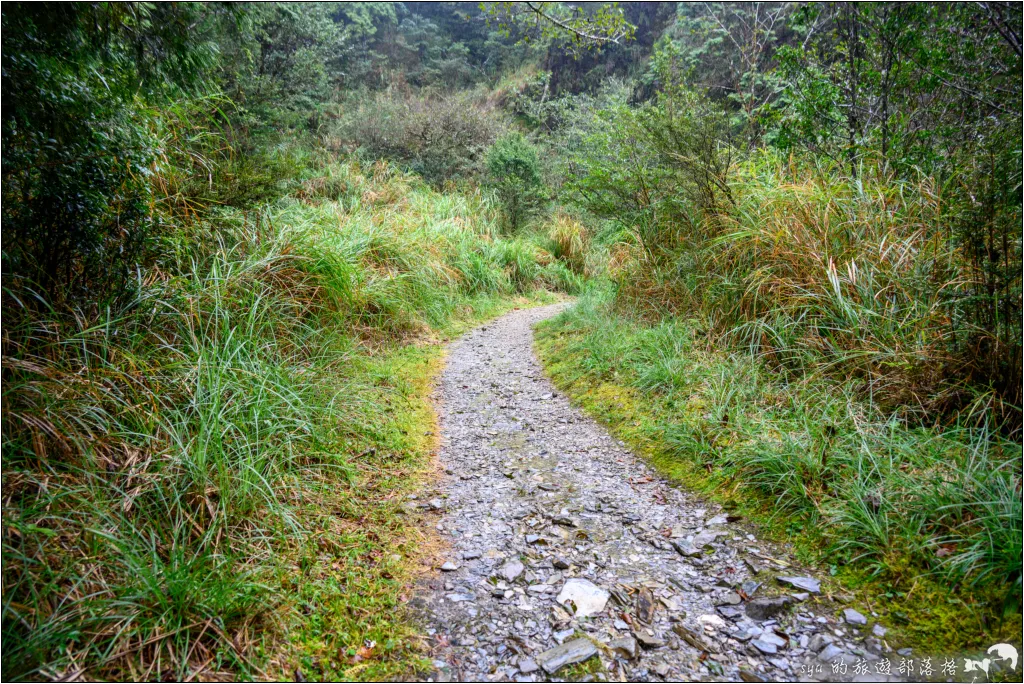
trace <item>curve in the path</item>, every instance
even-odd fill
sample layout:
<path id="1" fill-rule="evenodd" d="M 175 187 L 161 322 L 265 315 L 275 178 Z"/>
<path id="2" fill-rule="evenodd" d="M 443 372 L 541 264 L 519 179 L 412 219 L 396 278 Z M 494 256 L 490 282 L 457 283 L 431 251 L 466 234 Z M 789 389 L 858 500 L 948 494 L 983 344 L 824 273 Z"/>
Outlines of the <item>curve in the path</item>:
<path id="1" fill-rule="evenodd" d="M 439 509 L 438 530 L 451 541 L 445 564 L 422 587 L 414 603 L 434 644 L 435 679 L 470 681 L 530 681 L 590 674 L 597 680 L 774 680 L 851 678 L 859 662 L 876 679 L 883 643 L 869 632 L 822 614 L 805 591 L 782 584 L 777 577 L 799 574 L 771 563 L 772 551 L 718 509 L 668 484 L 603 428 L 572 405 L 546 379 L 532 351 L 532 324 L 557 313 L 562 305 L 512 312 L 453 343 L 437 394 L 442 435 L 440 458 L 446 474 L 432 508 Z M 845 665 L 846 677 L 832 672 L 837 662 Z"/>

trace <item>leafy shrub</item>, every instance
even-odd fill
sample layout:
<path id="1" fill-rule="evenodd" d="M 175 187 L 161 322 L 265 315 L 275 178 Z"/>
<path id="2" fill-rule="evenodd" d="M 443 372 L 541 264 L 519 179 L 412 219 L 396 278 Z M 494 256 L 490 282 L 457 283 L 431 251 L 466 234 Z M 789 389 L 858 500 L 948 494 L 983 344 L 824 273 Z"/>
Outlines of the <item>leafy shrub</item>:
<path id="1" fill-rule="evenodd" d="M 595 99 L 581 98 L 572 102 L 559 114 L 564 119 L 558 137 L 569 155 L 562 174 L 565 189 L 578 205 L 601 218 L 609 219 L 630 230 L 650 260 L 672 259 L 685 231 L 687 241 L 703 236 L 710 224 L 704 218 L 719 214 L 731 205 L 728 177 L 732 154 L 724 112 L 700 93 L 681 87 L 668 88 L 653 100 L 634 107 L 628 89 L 613 83 Z"/>
<path id="2" fill-rule="evenodd" d="M 512 232 L 517 231 L 525 221 L 539 210 L 545 200 L 544 189 L 537 149 L 520 133 L 510 133 L 497 140 L 488 151 L 486 161 L 488 176 L 488 183 L 494 190 L 501 205 L 506 227 Z"/>
<path id="3" fill-rule="evenodd" d="M 343 143 L 369 160 L 385 159 L 396 162 L 406 169 L 419 174 L 434 186 L 440 186 L 447 182 L 471 178 L 480 174 L 484 152 L 507 126 L 504 116 L 485 101 L 465 93 L 446 97 L 434 94 L 415 95 L 390 88 L 361 102 L 347 111 L 338 124 L 337 135 Z"/>
<path id="4" fill-rule="evenodd" d="M 144 255 L 155 222 L 151 214 L 152 192 L 148 177 L 159 150 L 147 106 L 164 103 L 202 85 L 212 54 L 204 29 L 209 8 L 197 5 L 75 4 L 18 3 L 3 7 L 3 269 L 5 278 L 23 277 L 52 293 L 106 296 L 128 286 L 133 268 Z"/>

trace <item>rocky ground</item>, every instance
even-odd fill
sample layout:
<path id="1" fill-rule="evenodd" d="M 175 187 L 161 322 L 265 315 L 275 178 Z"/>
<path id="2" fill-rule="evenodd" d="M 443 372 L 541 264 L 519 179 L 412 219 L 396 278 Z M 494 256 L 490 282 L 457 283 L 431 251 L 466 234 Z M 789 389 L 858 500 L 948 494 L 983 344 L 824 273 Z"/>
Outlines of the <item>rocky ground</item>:
<path id="1" fill-rule="evenodd" d="M 406 506 L 436 517 L 437 529 L 451 542 L 444 561 L 412 602 L 434 643 L 434 681 L 541 681 L 551 679 L 606 681 L 711 680 L 842 680 L 881 681 L 898 678 L 902 654 L 889 652 L 884 630 L 869 614 L 835 604 L 820 593 L 819 581 L 750 533 L 750 527 L 726 512 L 668 484 L 599 425 L 570 404 L 545 377 L 532 351 L 532 324 L 559 311 L 560 305 L 514 312 L 454 342 L 438 392 L 442 444 L 440 458 L 446 474 L 438 489 L 409 502 Z"/>

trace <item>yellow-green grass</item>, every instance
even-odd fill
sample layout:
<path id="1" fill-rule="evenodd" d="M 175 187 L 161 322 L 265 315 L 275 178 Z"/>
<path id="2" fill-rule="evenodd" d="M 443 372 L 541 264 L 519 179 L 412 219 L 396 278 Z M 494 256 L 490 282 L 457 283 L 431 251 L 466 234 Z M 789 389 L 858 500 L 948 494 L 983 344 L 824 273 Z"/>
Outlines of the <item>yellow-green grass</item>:
<path id="1" fill-rule="evenodd" d="M 570 269 L 546 259 L 527 237 L 501 238 L 492 230 L 493 214 L 481 197 L 440 194 L 381 165 L 368 172 L 343 164 L 306 183 L 303 193 L 251 211 L 222 210 L 164 232 L 160 258 L 141 273 L 135 299 L 78 308 L 40 300 L 29 289 L 5 282 L 3 304 L 3 674 L 5 679 L 81 677 L 147 679 L 283 677 L 296 669 L 371 679 L 412 671 L 419 651 L 399 606 L 413 569 L 412 551 L 420 541 L 415 525 L 396 516 L 398 501 L 421 480 L 430 447 L 425 381 L 435 371 L 442 337 L 565 282 Z"/>
<path id="2" fill-rule="evenodd" d="M 818 377 L 789 385 L 747 356 L 706 348 L 698 320 L 648 325 L 613 311 L 608 295 L 590 294 L 574 309 L 538 326 L 537 351 L 556 385 L 638 451 L 665 476 L 743 514 L 768 538 L 787 545 L 797 562 L 827 570 L 826 594 L 878 613 L 891 630 L 891 641 L 927 653 L 951 652 L 1020 637 L 1019 575 L 1015 581 L 1013 537 L 1020 538 L 1020 499 L 1010 467 L 999 460 L 1020 454 L 1020 445 L 999 442 L 998 436 L 909 429 L 887 421 L 858 402 L 850 389 Z M 980 480 L 982 470 L 1007 479 L 1006 484 Z M 893 471 L 876 464 L 872 471 L 869 462 L 892 458 Z M 957 554 L 974 554 L 974 565 L 970 556 L 957 565 Z M 936 479 L 949 483 L 948 491 L 936 486 Z"/>

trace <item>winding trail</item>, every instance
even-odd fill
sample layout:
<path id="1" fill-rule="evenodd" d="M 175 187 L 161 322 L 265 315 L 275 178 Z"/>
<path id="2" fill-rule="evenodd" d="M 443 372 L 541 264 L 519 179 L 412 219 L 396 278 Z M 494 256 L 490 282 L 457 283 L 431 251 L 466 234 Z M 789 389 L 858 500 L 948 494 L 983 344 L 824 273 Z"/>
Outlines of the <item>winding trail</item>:
<path id="1" fill-rule="evenodd" d="M 835 606 L 816 595 L 813 578 L 802 577 L 809 591 L 786 585 L 778 576 L 801 575 L 732 517 L 667 483 L 602 427 L 573 406 L 547 381 L 532 351 L 532 324 L 557 313 L 564 304 L 513 312 L 453 342 L 437 395 L 442 438 L 440 458 L 446 474 L 431 502 L 422 506 L 437 515 L 436 528 L 451 541 L 443 566 L 423 585 L 413 603 L 433 640 L 435 681 L 537 681 L 585 675 L 611 681 L 833 679 L 833 662 L 846 663 L 848 680 L 857 662 L 876 664 L 885 647 L 880 626 L 873 635 L 854 615 L 842 623 Z M 869 667 L 873 682 L 887 680 Z"/>

